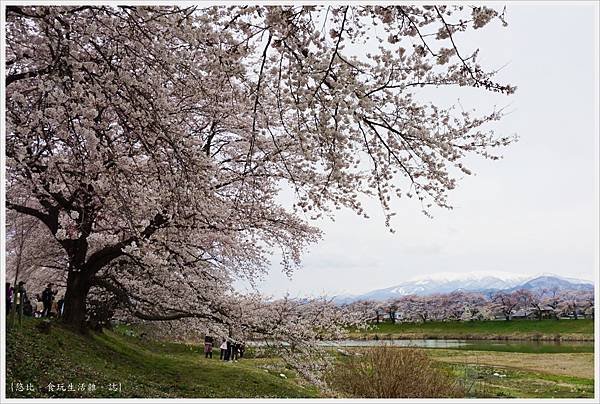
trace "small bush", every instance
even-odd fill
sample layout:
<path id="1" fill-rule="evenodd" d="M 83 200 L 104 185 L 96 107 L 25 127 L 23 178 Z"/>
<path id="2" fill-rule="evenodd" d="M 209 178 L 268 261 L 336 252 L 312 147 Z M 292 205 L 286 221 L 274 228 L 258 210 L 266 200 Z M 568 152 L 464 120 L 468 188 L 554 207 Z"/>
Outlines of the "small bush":
<path id="1" fill-rule="evenodd" d="M 396 348 L 388 346 L 370 348 L 364 351 L 363 355 L 345 358 L 333 368 L 326 378 L 329 386 L 334 390 L 345 396 L 352 397 L 377 398 L 439 398 L 464 397 L 464 392 L 450 376 L 435 366 L 434 362 L 421 350 L 412 348 Z"/>

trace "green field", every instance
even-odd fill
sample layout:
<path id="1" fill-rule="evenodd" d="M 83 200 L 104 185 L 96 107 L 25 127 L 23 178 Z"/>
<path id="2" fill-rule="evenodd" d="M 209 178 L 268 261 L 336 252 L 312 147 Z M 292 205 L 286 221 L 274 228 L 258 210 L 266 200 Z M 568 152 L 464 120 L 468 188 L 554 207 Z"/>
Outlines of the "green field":
<path id="1" fill-rule="evenodd" d="M 376 338 L 387 339 L 420 338 L 490 339 L 557 340 L 584 340 L 593 341 L 594 325 L 593 320 L 589 319 L 571 320 L 547 320 L 480 321 L 460 322 L 440 322 L 436 321 L 421 323 L 399 323 L 393 324 L 388 322 L 375 324 L 368 330 L 351 330 L 351 338 Z"/>
<path id="2" fill-rule="evenodd" d="M 574 398 L 581 397 L 594 398 L 594 353 L 577 353 L 539 354 L 523 353 L 432 349 L 427 351 L 431 358 L 444 364 L 461 381 L 469 397 L 503 397 L 526 398 Z"/>
<path id="3" fill-rule="evenodd" d="M 287 369 L 278 361 L 271 359 L 244 359 L 234 363 L 220 361 L 216 350 L 216 358 L 205 359 L 200 347 L 181 344 L 164 344 L 147 342 L 115 332 L 91 333 L 88 337 L 53 324 L 50 335 L 42 334 L 33 326 L 40 320 L 26 319 L 21 329 L 9 333 L 7 339 L 7 397 L 208 397 L 313 397 L 319 393 L 313 387 L 302 385 L 293 372 Z M 36 391 L 16 391 L 17 383 L 32 384 Z M 47 391 L 48 383 L 64 385 L 66 391 Z M 81 384 L 85 384 L 85 391 L 77 391 Z M 95 384 L 95 391 L 89 391 L 90 384 Z M 120 384 L 121 391 L 116 390 L 114 384 Z M 68 391 L 69 383 L 75 391 Z M 279 373 L 286 375 L 285 380 Z"/>
<path id="4" fill-rule="evenodd" d="M 547 353 L 594 353 L 594 348 L 593 342 L 578 342 L 568 341 L 556 344 L 551 342 L 521 341 L 503 341 L 500 343 L 492 343 L 492 340 L 482 341 L 473 341 L 457 348 L 455 348 L 460 350 L 475 351 L 515 352 L 518 353 L 536 353 L 540 354 Z"/>
<path id="5" fill-rule="evenodd" d="M 495 366 L 471 364 L 453 364 L 448 366 L 452 374 L 460 380 L 464 380 L 464 386 L 468 397 L 479 398 L 488 398 L 492 397 L 503 398 L 594 398 L 594 379 L 566 376 L 561 376 L 540 372 L 527 371 L 517 368 L 506 368 Z"/>

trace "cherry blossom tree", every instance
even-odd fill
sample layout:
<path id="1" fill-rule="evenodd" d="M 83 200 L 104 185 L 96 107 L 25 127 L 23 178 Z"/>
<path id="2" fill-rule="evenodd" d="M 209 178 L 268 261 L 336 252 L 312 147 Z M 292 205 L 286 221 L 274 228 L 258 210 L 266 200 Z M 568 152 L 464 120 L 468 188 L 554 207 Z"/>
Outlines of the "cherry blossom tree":
<path id="1" fill-rule="evenodd" d="M 426 296 L 413 296 L 415 295 L 405 297 L 405 301 L 406 307 L 410 317 L 415 320 L 425 322 L 431 320 L 431 316 L 432 312 L 435 312 L 435 308 L 432 304 L 433 298 Z"/>
<path id="2" fill-rule="evenodd" d="M 507 321 L 510 320 L 513 313 L 520 303 L 520 300 L 515 292 L 511 293 L 503 292 L 498 292 L 493 294 L 491 300 L 493 304 L 494 309 L 500 311 Z"/>
<path id="3" fill-rule="evenodd" d="M 328 367 L 332 360 L 328 352 L 318 349 L 318 343 L 327 340 L 337 340 L 347 334 L 347 327 L 363 327 L 371 313 L 367 313 L 337 306 L 326 299 L 316 299 L 305 301 L 300 301 L 284 298 L 265 304 L 258 304 L 253 307 L 253 312 L 251 318 L 255 320 L 248 326 L 248 330 L 256 336 L 262 338 L 267 345 L 283 353 L 282 357 L 306 378 L 315 384 L 323 385 L 322 374 Z"/>
<path id="4" fill-rule="evenodd" d="M 461 291 L 457 291 L 442 295 L 441 295 L 433 302 L 435 306 L 439 307 L 438 310 L 440 313 L 441 318 L 449 320 L 458 321 L 462 320 L 467 309 L 467 294 Z"/>
<path id="5" fill-rule="evenodd" d="M 384 313 L 385 315 L 383 304 L 376 302 L 374 305 L 375 319 L 377 324 L 378 323 L 384 318 Z"/>
<path id="6" fill-rule="evenodd" d="M 464 306 L 464 311 L 462 315 L 462 319 L 468 321 L 489 319 L 491 316 L 490 304 L 491 302 L 484 297 L 481 293 L 473 292 L 464 293 L 464 298 L 463 302 Z"/>
<path id="7" fill-rule="evenodd" d="M 536 314 L 538 320 L 542 320 L 544 308 L 546 307 L 547 298 L 550 293 L 548 289 L 544 288 L 537 291 L 529 291 L 525 297 L 526 301 L 526 305 L 533 309 Z"/>
<path id="8" fill-rule="evenodd" d="M 397 312 L 399 307 L 398 303 L 396 299 L 389 299 L 384 305 L 384 309 L 391 323 L 395 323 L 396 322 Z"/>
<path id="9" fill-rule="evenodd" d="M 561 312 L 566 315 L 571 316 L 576 320 L 583 314 L 588 307 L 593 307 L 594 297 L 593 292 L 581 290 L 569 290 L 567 291 L 563 291 L 560 296 L 561 300 L 560 305 Z"/>
<path id="10" fill-rule="evenodd" d="M 488 125 L 501 118 L 501 110 L 475 113 L 420 100 L 415 94 L 422 87 L 458 86 L 511 95 L 515 87 L 500 83 L 477 63 L 477 52 L 468 55 L 458 47 L 456 34 L 483 26 L 502 15 L 487 7 L 403 6 L 168 7 L 92 6 L 67 7 L 9 6 L 6 10 L 6 105 L 7 209 L 39 220 L 64 252 L 66 282 L 65 321 L 79 325 L 85 318 L 89 291 L 106 292 L 130 313 L 145 320 L 194 320 L 233 324 L 234 293 L 231 285 L 234 278 L 256 279 L 268 266 L 271 251 L 280 250 L 284 270 L 290 274 L 299 264 L 302 251 L 319 238 L 319 231 L 304 220 L 330 214 L 343 206 L 365 215 L 360 199 L 364 195 L 377 197 L 390 225 L 392 198 L 417 197 L 426 213 L 433 206 L 450 207 L 446 193 L 456 187 L 458 177 L 470 174 L 463 158 L 475 154 L 497 160 L 495 150 L 510 143 L 514 138 L 495 135 Z M 277 198 L 283 186 L 291 187 L 296 197 L 293 209 L 283 208 Z M 352 47 L 368 43 L 371 53 L 355 56 Z"/>
<path id="11" fill-rule="evenodd" d="M 23 279 L 27 279 L 26 289 L 29 288 L 29 298 L 31 298 L 31 286 L 40 285 L 36 281 L 35 277 L 31 276 L 34 268 L 38 265 L 51 265 L 51 258 L 53 258 L 44 247 L 44 241 L 48 241 L 42 237 L 38 239 L 39 234 L 44 234 L 44 230 L 36 219 L 29 216 L 13 212 L 8 215 L 6 229 L 8 237 L 8 242 L 6 246 L 6 257 L 7 267 L 10 268 L 6 275 L 7 282 L 11 282 L 15 289 L 19 281 Z M 17 313 L 17 304 L 12 304 L 9 319 L 7 323 L 10 328 L 15 324 L 15 317 Z"/>
<path id="12" fill-rule="evenodd" d="M 368 300 L 360 300 L 347 305 L 350 310 L 354 312 L 358 313 L 364 318 L 370 321 L 374 320 L 377 323 L 379 323 L 383 314 L 380 303 L 374 301 Z"/>
<path id="13" fill-rule="evenodd" d="M 548 290 L 544 297 L 544 306 L 551 308 L 554 319 L 559 320 L 560 316 L 561 304 L 561 290 L 557 287 L 553 287 Z"/>
<path id="14" fill-rule="evenodd" d="M 339 306 L 324 298 L 304 300 L 286 298 L 269 300 L 258 294 L 232 296 L 230 302 L 223 307 L 231 311 L 228 317 L 236 317 L 238 321 L 227 324 L 211 321 L 201 317 L 194 318 L 186 317 L 175 321 L 169 326 L 155 326 L 156 322 L 150 324 L 148 329 L 153 331 L 155 337 L 186 340 L 197 338 L 198 329 L 219 339 L 228 338 L 237 342 L 254 341 L 256 350 L 266 349 L 279 353 L 281 358 L 312 383 L 325 387 L 322 376 L 332 361 L 332 357 L 327 350 L 320 349 L 319 344 L 325 341 L 334 341 L 347 335 L 348 328 L 363 328 L 372 315 L 371 311 L 358 310 L 351 305 Z M 367 305 L 358 303 L 363 310 Z"/>
<path id="15" fill-rule="evenodd" d="M 28 293 L 31 298 L 35 291 L 41 291 L 47 284 L 51 282 L 60 287 L 65 285 L 65 270 L 66 258 L 62 249 L 48 230 L 40 221 L 33 217 L 9 210 L 6 216 L 6 231 L 7 239 L 6 248 L 7 280 L 16 285 L 21 280 L 26 279 Z"/>
<path id="16" fill-rule="evenodd" d="M 595 306 L 595 297 L 593 291 L 587 291 L 582 298 L 582 299 L 584 303 L 584 314 L 590 318 L 592 319 L 594 318 Z"/>

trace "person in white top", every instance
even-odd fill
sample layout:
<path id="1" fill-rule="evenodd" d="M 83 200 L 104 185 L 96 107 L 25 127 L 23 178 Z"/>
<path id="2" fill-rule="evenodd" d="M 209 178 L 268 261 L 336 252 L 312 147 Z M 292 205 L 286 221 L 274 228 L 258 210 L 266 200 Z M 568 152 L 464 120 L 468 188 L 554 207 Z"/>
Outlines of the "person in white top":
<path id="1" fill-rule="evenodd" d="M 36 308 L 35 310 L 34 317 L 38 318 L 41 317 L 44 309 L 43 303 L 40 296 L 38 294 L 37 296 Z"/>
<path id="2" fill-rule="evenodd" d="M 223 341 L 219 348 L 220 348 L 220 360 L 224 360 L 225 358 L 225 353 L 227 349 L 227 344 L 226 340 L 223 340 Z"/>

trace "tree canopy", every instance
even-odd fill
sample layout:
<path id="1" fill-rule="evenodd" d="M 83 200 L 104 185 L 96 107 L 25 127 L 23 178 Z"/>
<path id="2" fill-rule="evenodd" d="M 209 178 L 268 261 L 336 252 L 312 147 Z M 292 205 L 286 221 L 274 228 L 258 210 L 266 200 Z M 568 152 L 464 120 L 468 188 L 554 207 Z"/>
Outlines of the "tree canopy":
<path id="1" fill-rule="evenodd" d="M 302 251 L 319 238 L 320 233 L 308 220 L 344 207 L 365 214 L 359 199 L 365 195 L 378 197 L 389 225 L 392 199 L 406 196 L 419 198 L 426 213 L 432 205 L 448 207 L 447 192 L 455 188 L 457 178 L 470 173 L 463 160 L 472 153 L 496 160 L 495 150 L 510 143 L 514 138 L 495 135 L 486 124 L 501 119 L 501 110 L 477 114 L 422 101 L 414 93 L 422 87 L 458 86 L 511 94 L 515 87 L 500 83 L 476 61 L 477 53 L 463 54 L 458 46 L 457 33 L 479 29 L 502 14 L 486 7 L 404 6 L 313 6 L 157 7 L 105 6 L 56 7 L 50 6 L 7 6 L 6 41 L 6 108 L 7 209 L 38 219 L 50 231 L 43 233 L 64 253 L 66 282 L 65 319 L 73 324 L 83 322 L 89 290 L 105 292 L 131 314 L 146 320 L 169 320 L 190 317 L 225 323 L 235 323 L 234 308 L 240 306 L 231 285 L 236 276 L 253 280 L 266 270 L 271 252 L 281 250 L 283 269 L 290 272 L 299 265 Z M 295 193 L 294 210 L 284 209 L 277 197 L 285 185 Z"/>

